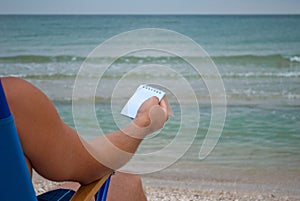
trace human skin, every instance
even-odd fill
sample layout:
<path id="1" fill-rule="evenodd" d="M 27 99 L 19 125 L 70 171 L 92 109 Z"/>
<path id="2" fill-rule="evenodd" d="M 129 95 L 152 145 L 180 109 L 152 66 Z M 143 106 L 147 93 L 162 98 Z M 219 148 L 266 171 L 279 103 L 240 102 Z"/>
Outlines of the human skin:
<path id="1" fill-rule="evenodd" d="M 89 142 L 85 141 L 69 126 L 61 119 L 53 104 L 44 93 L 27 81 L 17 78 L 1 78 L 10 109 L 14 117 L 15 122 L 26 160 L 29 171 L 32 172 L 32 168 L 45 178 L 54 181 L 75 181 L 83 184 L 87 184 L 103 177 L 114 169 L 118 168 L 125 164 L 135 152 L 145 136 L 163 127 L 168 118 L 166 101 L 162 100 L 160 103 L 157 98 L 153 97 L 144 102 L 138 111 L 136 118 L 127 126 L 123 129 L 118 130 L 99 137 Z M 105 145 L 104 138 L 109 140 L 112 145 L 125 153 L 129 154 L 126 159 L 120 160 L 118 153 L 112 154 L 110 158 L 112 166 L 108 167 L 97 158 L 93 157 L 93 152 L 102 151 L 106 151 L 103 155 L 108 155 L 110 150 L 102 149 Z"/>

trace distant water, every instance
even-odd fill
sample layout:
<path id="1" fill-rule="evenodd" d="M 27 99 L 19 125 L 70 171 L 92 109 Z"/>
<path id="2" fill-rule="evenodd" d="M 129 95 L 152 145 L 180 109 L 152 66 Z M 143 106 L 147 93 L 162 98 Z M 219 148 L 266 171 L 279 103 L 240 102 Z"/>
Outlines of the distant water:
<path id="1" fill-rule="evenodd" d="M 19 16 L 9 15 L 0 17 L 0 76 L 16 76 L 26 79 L 40 87 L 55 103 L 63 119 L 73 126 L 71 107 L 71 100 L 73 85 L 78 71 L 88 54 L 101 43 L 117 34 L 135 29 L 152 27 L 168 29 L 176 31 L 189 37 L 202 46 L 212 58 L 219 70 L 224 82 L 228 104 L 226 121 L 221 138 L 214 152 L 204 161 L 198 161 L 198 151 L 188 153 L 185 158 L 192 163 L 199 164 L 223 165 L 244 168 L 263 168 L 274 167 L 299 170 L 300 164 L 300 26 L 300 16 L 151 16 L 113 16 L 109 15 L 97 16 L 29 16 L 25 15 Z M 163 65 L 168 64 L 178 70 L 191 82 L 201 79 L 182 66 L 182 62 L 178 58 L 165 55 L 160 57 L 129 55 L 119 59 L 104 76 L 104 81 L 109 85 L 116 82 L 132 66 L 155 63 Z M 98 118 L 105 133 L 116 129 L 111 112 L 110 104 L 111 86 L 104 87 L 96 96 L 97 103 L 96 107 Z M 200 105 L 201 118 L 199 130 L 192 150 L 196 150 L 200 147 L 209 124 L 211 110 L 208 104 Z M 179 127 L 179 121 L 174 117 L 166 126 L 167 135 L 145 144 L 145 150 L 154 150 L 163 146 L 159 142 L 169 143 L 175 135 L 173 131 Z M 210 97 L 204 87 L 196 90 L 197 95 L 204 100 Z M 89 120 L 86 116 L 87 133 L 96 133 L 97 129 L 89 126 Z M 167 74 L 162 74 L 152 79 L 173 79 Z M 131 79 L 132 84 L 144 76 L 141 72 Z M 173 107 L 174 113 L 179 112 L 176 103 Z M 98 62 L 105 62 L 105 57 Z"/>

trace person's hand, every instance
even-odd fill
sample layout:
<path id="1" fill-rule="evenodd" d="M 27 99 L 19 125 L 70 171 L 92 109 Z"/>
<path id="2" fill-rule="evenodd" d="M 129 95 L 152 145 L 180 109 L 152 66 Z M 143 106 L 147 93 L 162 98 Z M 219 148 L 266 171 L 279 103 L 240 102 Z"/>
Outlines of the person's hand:
<path id="1" fill-rule="evenodd" d="M 139 109 L 135 118 L 132 122 L 138 127 L 144 129 L 146 129 L 148 134 L 156 131 L 160 129 L 164 126 L 164 124 L 168 119 L 168 109 L 166 100 L 166 96 L 159 102 L 158 98 L 156 97 L 151 97 L 143 103 Z"/>

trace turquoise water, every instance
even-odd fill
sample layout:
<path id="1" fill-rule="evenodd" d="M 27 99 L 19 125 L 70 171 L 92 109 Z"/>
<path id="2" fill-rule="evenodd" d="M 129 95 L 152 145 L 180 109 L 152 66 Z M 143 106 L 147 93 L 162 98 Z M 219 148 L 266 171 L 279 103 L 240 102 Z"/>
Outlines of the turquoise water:
<path id="1" fill-rule="evenodd" d="M 17 16 L 0 16 L 0 76 L 17 76 L 28 80 L 38 86 L 53 100 L 64 120 L 74 127 L 71 104 L 73 84 L 78 71 L 85 59 L 93 49 L 109 38 L 126 31 L 149 27 L 169 29 L 188 36 L 203 47 L 211 57 L 220 71 L 225 87 L 227 99 L 227 114 L 223 132 L 219 142 L 215 149 L 207 159 L 203 161 L 198 160 L 198 152 L 208 128 L 211 115 L 211 109 L 208 103 L 209 95 L 200 77 L 192 72 L 187 64 L 177 57 L 166 55 L 156 56 L 150 55 L 127 55 L 117 60 L 103 76 L 103 84 L 96 96 L 96 108 L 98 120 L 105 133 L 117 128 L 112 115 L 110 100 L 113 88 L 123 75 L 129 70 L 139 65 L 153 64 L 166 65 L 170 66 L 181 73 L 194 87 L 195 92 L 200 99 L 200 121 L 197 136 L 190 151 L 183 157 L 190 163 L 240 167 L 238 168 L 263 168 L 274 167 L 299 170 L 300 164 L 300 23 L 300 16 L 142 16 Z M 164 135 L 157 136 L 143 144 L 141 151 L 149 152 L 161 148 L 172 141 L 180 125 L 180 109 L 178 103 L 169 93 L 175 117 L 171 118 L 163 131 Z M 172 82 L 176 85 L 176 79 L 168 74 L 162 74 L 152 77 L 140 72 L 130 78 L 130 84 L 136 84 L 140 79 L 155 80 L 163 79 Z M 86 124 L 84 137 L 89 138 L 97 135 L 98 129 L 89 124 L 90 120 L 83 112 L 83 120 Z M 94 60 L 103 66 L 110 55 Z M 173 41 L 160 41 L 168 44 Z M 188 56 L 194 57 L 191 50 Z M 87 79 L 94 78 L 90 74 Z M 127 97 L 119 97 L 123 100 Z M 190 125 L 191 128 L 197 125 Z"/>

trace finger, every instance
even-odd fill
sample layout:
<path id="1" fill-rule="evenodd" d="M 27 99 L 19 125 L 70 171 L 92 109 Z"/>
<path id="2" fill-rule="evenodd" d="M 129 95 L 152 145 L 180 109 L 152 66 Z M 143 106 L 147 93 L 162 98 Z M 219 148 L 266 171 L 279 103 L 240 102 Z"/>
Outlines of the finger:
<path id="1" fill-rule="evenodd" d="M 162 107 L 161 107 L 157 105 L 152 107 L 151 107 L 149 115 L 151 122 L 151 127 L 153 127 L 155 131 L 156 130 L 161 129 L 163 126 L 166 120 L 165 118 L 165 114 L 166 114 Z"/>
<path id="2" fill-rule="evenodd" d="M 154 96 L 153 95 L 150 99 L 154 102 L 152 103 L 159 104 L 159 100 L 158 97 Z"/>
<path id="3" fill-rule="evenodd" d="M 162 110 L 164 111 L 164 115 L 166 120 L 168 119 L 168 105 L 164 97 L 159 104 L 160 105 Z"/>
<path id="4" fill-rule="evenodd" d="M 164 103 L 164 104 L 167 109 L 168 116 L 174 116 L 174 114 L 170 105 L 166 96 L 163 97 Z"/>

